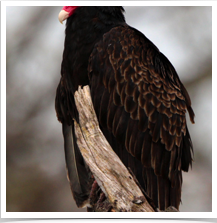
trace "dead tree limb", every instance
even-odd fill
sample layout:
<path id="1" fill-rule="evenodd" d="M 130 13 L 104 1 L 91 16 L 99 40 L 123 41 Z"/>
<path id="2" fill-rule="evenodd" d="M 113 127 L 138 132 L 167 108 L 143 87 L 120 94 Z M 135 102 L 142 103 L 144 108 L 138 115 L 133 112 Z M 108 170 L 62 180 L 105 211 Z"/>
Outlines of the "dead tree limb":
<path id="1" fill-rule="evenodd" d="M 89 167 L 97 182 L 103 192 L 110 203 L 114 211 L 139 212 L 155 212 L 151 205 L 150 205 L 142 192 L 135 182 L 133 177 L 127 169 L 122 163 L 109 144 L 100 130 L 98 122 L 93 106 L 90 94 L 89 85 L 82 88 L 80 87 L 75 93 L 75 101 L 79 115 L 79 125 L 75 120 L 75 132 L 77 139 L 77 143 L 83 156 L 86 163 Z"/>

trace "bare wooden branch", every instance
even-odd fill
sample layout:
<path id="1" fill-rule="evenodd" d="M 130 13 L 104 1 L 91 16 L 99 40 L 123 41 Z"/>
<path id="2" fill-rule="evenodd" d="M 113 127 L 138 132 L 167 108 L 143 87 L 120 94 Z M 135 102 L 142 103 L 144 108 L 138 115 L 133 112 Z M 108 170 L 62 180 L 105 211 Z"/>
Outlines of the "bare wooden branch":
<path id="1" fill-rule="evenodd" d="M 82 88 L 80 87 L 75 93 L 75 101 L 79 115 L 79 125 L 75 120 L 75 132 L 77 139 L 77 143 L 84 158 L 86 162 L 94 176 L 98 184 L 104 193 L 111 205 L 112 205 L 113 211 L 142 212 L 155 212 L 135 182 L 133 177 L 112 149 L 102 133 L 99 127 L 98 121 L 93 107 L 91 98 L 90 94 L 89 85 Z"/>

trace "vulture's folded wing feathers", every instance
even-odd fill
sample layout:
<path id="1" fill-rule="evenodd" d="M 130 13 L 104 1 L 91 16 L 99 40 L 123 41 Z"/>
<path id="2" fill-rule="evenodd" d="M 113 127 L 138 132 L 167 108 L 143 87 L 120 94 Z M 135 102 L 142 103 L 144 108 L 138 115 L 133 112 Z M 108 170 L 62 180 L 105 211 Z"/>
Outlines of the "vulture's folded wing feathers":
<path id="1" fill-rule="evenodd" d="M 88 69 L 89 73 L 91 92 L 94 106 L 102 128 L 107 135 L 112 134 L 119 139 L 119 143 L 111 141 L 108 136 L 108 140 L 113 148 L 120 147 L 116 151 L 125 164 L 136 171 L 140 168 L 143 170 L 145 177 L 141 178 L 142 174 L 138 176 L 141 184 L 145 184 L 148 193 L 162 209 L 172 205 L 178 208 L 181 199 L 182 169 L 186 171 L 191 164 L 192 160 L 191 156 L 192 146 L 186 123 L 186 110 L 189 109 L 192 122 L 194 117 L 189 96 L 181 83 L 175 70 L 166 57 L 142 34 L 138 31 L 127 26 L 119 26 L 104 34 L 103 39 L 96 44 L 89 60 L 89 65 Z M 124 152 L 120 153 L 120 151 L 128 150 L 128 154 Z M 138 166 L 134 167 L 137 161 Z M 128 158 L 130 154 L 132 158 Z"/>

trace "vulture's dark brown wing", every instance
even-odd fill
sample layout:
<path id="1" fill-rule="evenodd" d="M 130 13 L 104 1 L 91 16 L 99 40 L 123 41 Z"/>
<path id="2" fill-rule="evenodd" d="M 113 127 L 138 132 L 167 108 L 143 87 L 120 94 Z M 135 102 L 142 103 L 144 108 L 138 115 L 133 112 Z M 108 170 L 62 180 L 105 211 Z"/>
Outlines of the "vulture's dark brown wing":
<path id="1" fill-rule="evenodd" d="M 188 94 L 178 77 L 174 68 L 165 56 L 142 34 L 138 31 L 128 26 L 120 26 L 114 28 L 103 36 L 103 40 L 97 43 L 90 57 L 88 70 L 89 75 L 92 99 L 101 127 L 108 141 L 127 167 L 131 167 L 136 174 L 139 181 L 158 207 L 162 210 L 171 205 L 178 208 L 181 200 L 182 170 L 187 171 L 192 161 L 191 150 L 192 152 L 192 145 L 186 124 L 186 111 L 187 109 L 193 122 L 194 115 Z"/>

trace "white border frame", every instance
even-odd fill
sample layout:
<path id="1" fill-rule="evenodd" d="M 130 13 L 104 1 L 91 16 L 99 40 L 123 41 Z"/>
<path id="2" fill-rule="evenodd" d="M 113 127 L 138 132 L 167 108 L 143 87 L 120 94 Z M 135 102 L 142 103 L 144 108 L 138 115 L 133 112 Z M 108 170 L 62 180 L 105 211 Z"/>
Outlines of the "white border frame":
<path id="1" fill-rule="evenodd" d="M 193 218 L 216 218 L 217 216 L 216 199 L 212 199 L 212 212 L 172 212 L 146 213 L 128 213 L 130 212 L 122 213 L 108 213 L 74 212 L 6 212 L 6 130 L 6 60 L 6 6 L 61 6 L 70 4 L 66 1 L 50 1 L 3 1 L 1 4 L 1 149 L 1 218 L 61 218 L 130 218 Z M 213 1 L 73 1 L 73 5 L 86 6 L 94 5 L 99 6 L 107 6 L 111 5 L 116 6 L 122 5 L 125 6 L 212 6 L 212 22 L 213 58 L 216 58 L 216 53 L 213 49 L 217 49 L 216 43 L 217 35 L 216 28 L 217 26 L 213 25 L 214 21 L 217 21 L 217 2 Z M 216 89 L 214 83 L 216 83 L 216 67 L 213 62 L 213 83 L 213 94 L 216 95 Z M 213 174 L 212 181 L 213 188 L 212 197 L 216 198 L 216 182 Z M 211 125 L 213 126 L 212 136 L 213 148 L 217 148 L 214 139 L 215 125 Z M 216 150 L 212 150 L 212 157 L 216 157 Z M 213 114 L 217 113 L 215 106 L 213 102 Z M 213 162 L 213 172 L 216 168 L 216 162 Z M 216 123 L 215 115 L 212 118 L 213 123 Z"/>

